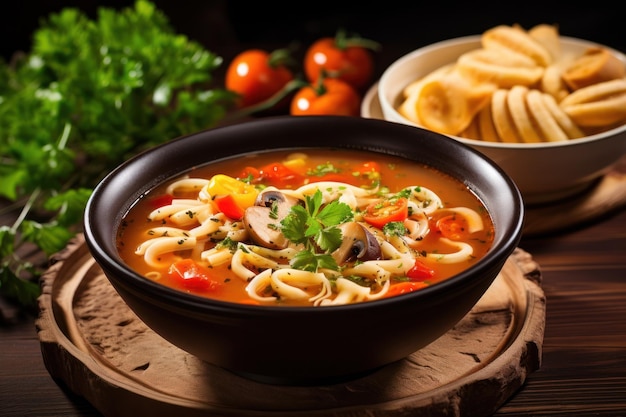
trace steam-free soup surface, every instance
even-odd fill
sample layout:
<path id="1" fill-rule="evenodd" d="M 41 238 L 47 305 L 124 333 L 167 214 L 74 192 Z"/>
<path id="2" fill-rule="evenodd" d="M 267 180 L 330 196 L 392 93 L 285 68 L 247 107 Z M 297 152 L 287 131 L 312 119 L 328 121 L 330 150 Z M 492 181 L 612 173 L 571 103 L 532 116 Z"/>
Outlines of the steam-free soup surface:
<path id="1" fill-rule="evenodd" d="M 158 186 L 136 202 L 124 219 L 117 235 L 119 254 L 128 265 L 146 278 L 185 292 L 236 303 L 289 306 L 325 306 L 370 301 L 420 290 L 459 273 L 484 256 L 493 243 L 493 223 L 483 203 L 461 182 L 433 168 L 388 155 L 350 150 L 311 149 L 304 152 L 267 152 L 211 163 Z"/>

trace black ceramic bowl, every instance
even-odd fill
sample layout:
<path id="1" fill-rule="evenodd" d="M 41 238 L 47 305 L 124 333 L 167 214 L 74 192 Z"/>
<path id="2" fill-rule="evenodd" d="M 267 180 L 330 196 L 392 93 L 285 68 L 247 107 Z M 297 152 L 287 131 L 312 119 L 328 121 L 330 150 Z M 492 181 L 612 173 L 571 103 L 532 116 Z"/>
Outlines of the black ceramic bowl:
<path id="1" fill-rule="evenodd" d="M 496 165 L 477 152 L 455 140 L 422 129 L 380 120 L 326 116 L 296 117 L 284 116 L 264 119 L 210 130 L 177 139 L 148 151 L 128 161 L 109 174 L 97 187 L 87 205 L 85 217 L 85 238 L 91 253 L 123 300 L 153 330 L 178 347 L 210 363 L 258 381 L 285 384 L 321 384 L 359 376 L 403 358 L 432 342 L 445 333 L 467 314 L 490 285 L 521 238 L 524 212 L 520 193 L 510 178 Z M 410 294 L 364 303 L 325 307 L 274 307 L 243 305 L 212 300 L 165 287 L 134 272 L 121 260 L 116 248 L 116 232 L 123 216 L 135 200 L 156 185 L 193 167 L 235 155 L 271 149 L 301 149 L 313 147 L 353 148 L 394 155 L 430 165 L 464 182 L 484 202 L 494 221 L 495 241 L 487 255 L 467 270 L 443 282 Z"/>

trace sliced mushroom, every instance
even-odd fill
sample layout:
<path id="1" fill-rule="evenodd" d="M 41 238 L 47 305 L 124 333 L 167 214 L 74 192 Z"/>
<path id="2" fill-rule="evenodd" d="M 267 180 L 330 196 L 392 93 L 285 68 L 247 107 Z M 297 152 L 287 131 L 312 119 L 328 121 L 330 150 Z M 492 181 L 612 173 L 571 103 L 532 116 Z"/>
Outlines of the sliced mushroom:
<path id="1" fill-rule="evenodd" d="M 363 261 L 373 260 L 381 258 L 382 254 L 380 245 L 374 235 L 370 232 L 358 222 L 349 222 L 341 225 L 340 227 L 342 234 L 342 245 L 331 254 L 339 265 L 356 260 Z"/>
<path id="2" fill-rule="evenodd" d="M 272 249 L 282 249 L 286 248 L 289 242 L 285 237 L 280 230 L 280 222 L 289 214 L 291 207 L 299 203 L 298 199 L 284 194 L 277 190 L 273 189 L 269 189 L 260 193 L 255 202 L 255 205 L 250 207 L 245 210 L 243 220 L 252 240 L 257 244 Z"/>

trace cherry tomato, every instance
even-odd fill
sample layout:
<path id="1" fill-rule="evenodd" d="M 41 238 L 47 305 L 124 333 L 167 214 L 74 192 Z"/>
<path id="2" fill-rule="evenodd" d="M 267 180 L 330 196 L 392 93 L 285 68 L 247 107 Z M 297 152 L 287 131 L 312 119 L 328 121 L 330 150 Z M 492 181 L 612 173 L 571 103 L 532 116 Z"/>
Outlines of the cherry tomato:
<path id="1" fill-rule="evenodd" d="M 360 112 L 360 96 L 353 87 L 343 81 L 333 78 L 324 78 L 315 83 L 304 87 L 297 91 L 291 102 L 290 115 L 329 115 L 352 116 L 358 116 Z"/>
<path id="2" fill-rule="evenodd" d="M 216 291 L 221 287 L 221 283 L 212 277 L 210 269 L 202 266 L 190 259 L 183 259 L 172 264 L 168 271 L 168 276 L 173 280 L 177 282 L 184 288 L 191 289 L 209 291 Z"/>
<path id="3" fill-rule="evenodd" d="M 294 77 L 293 73 L 287 65 L 290 59 L 287 49 L 279 49 L 270 53 L 260 49 L 249 49 L 236 56 L 230 64 L 226 71 L 225 84 L 226 89 L 239 94 L 240 98 L 238 102 L 240 107 L 248 107 L 267 100 L 283 89 Z"/>
<path id="4" fill-rule="evenodd" d="M 462 216 L 458 216 L 453 214 L 441 218 L 436 221 L 435 226 L 435 230 L 438 230 L 442 236 L 452 240 L 461 240 L 465 238 L 469 235 L 468 230 L 467 223 L 466 219 Z"/>
<path id="5" fill-rule="evenodd" d="M 215 197 L 214 201 L 221 212 L 231 219 L 236 220 L 242 220 L 244 213 L 244 209 L 238 205 L 234 197 L 230 194 Z"/>
<path id="6" fill-rule="evenodd" d="M 431 278 L 435 275 L 435 271 L 422 262 L 416 259 L 413 267 L 407 272 L 407 276 L 411 282 L 419 282 L 427 280 Z"/>
<path id="7" fill-rule="evenodd" d="M 393 197 L 374 202 L 367 207 L 363 217 L 366 222 L 375 227 L 382 229 L 387 223 L 404 221 L 408 216 L 408 201 L 406 198 L 398 197 Z"/>
<path id="8" fill-rule="evenodd" d="M 391 285 L 389 289 L 383 298 L 386 298 L 408 293 L 424 288 L 428 286 L 426 283 L 417 281 L 406 281 L 408 282 L 403 282 Z"/>
<path id="9" fill-rule="evenodd" d="M 374 71 L 374 60 L 371 51 L 378 49 L 378 44 L 370 40 L 364 39 L 357 36 L 347 37 L 345 32 L 339 31 L 335 37 L 324 37 L 311 44 L 304 55 L 304 69 L 307 79 L 311 82 L 315 82 L 320 76 L 322 71 L 333 77 L 338 78 L 348 83 L 359 91 L 364 90 L 372 80 Z"/>

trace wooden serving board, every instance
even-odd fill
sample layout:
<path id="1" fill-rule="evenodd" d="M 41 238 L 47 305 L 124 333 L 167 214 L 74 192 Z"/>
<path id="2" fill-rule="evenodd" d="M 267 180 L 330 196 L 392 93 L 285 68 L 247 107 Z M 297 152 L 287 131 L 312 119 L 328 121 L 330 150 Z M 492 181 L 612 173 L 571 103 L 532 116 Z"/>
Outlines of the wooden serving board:
<path id="1" fill-rule="evenodd" d="M 348 417 L 367 416 L 487 416 L 492 414 L 523 385 L 528 375 L 540 367 L 545 321 L 545 297 L 541 287 L 541 269 L 524 250 L 516 249 L 486 294 L 455 327 L 439 339 L 403 360 L 385 367 L 365 377 L 334 385 L 303 387 L 269 385 L 248 380 L 204 362 L 172 345 L 150 330 L 126 305 L 115 291 L 89 253 L 80 234 L 71 245 L 54 257 L 55 262 L 42 279 L 43 293 L 39 299 L 40 313 L 37 326 L 44 362 L 51 376 L 85 398 L 104 415 L 121 417 L 142 415 L 159 416 L 326 416 Z"/>

